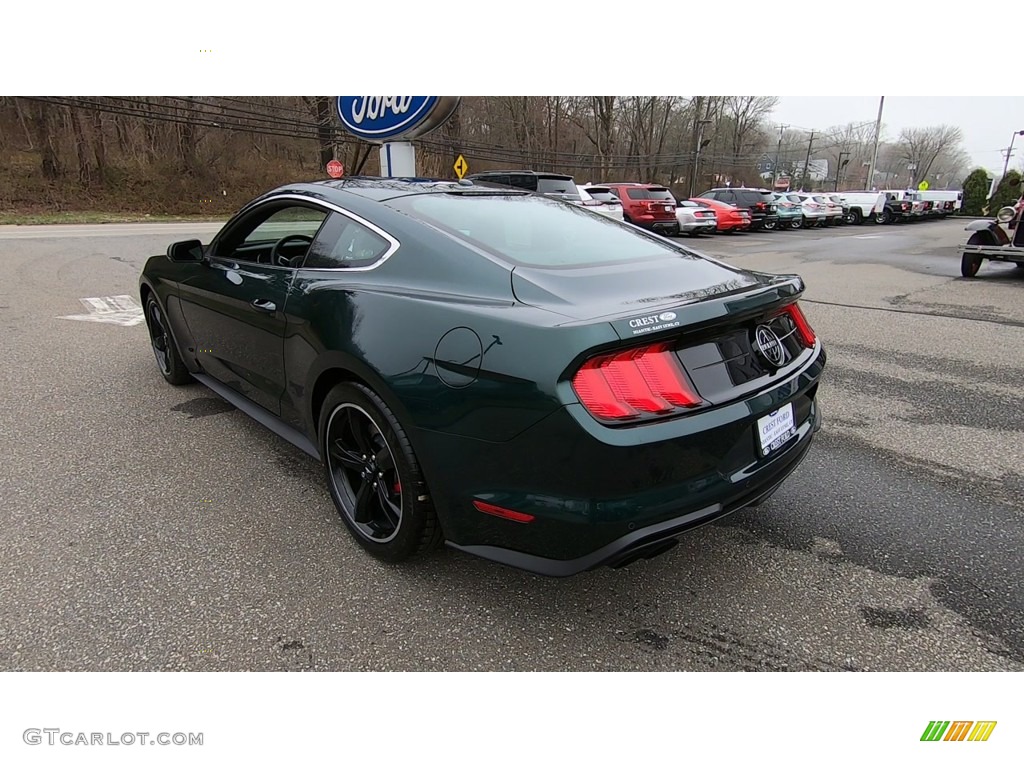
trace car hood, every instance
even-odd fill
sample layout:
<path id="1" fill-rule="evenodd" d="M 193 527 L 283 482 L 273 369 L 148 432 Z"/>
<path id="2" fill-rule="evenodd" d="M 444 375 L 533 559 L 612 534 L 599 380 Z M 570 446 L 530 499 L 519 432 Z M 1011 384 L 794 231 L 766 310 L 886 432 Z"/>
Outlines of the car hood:
<path id="1" fill-rule="evenodd" d="M 516 266 L 512 272 L 511 278 L 513 294 L 518 301 L 563 315 L 571 320 L 584 321 L 638 316 L 695 303 L 714 297 L 750 290 L 771 284 L 774 280 L 773 276 L 739 270 L 703 257 L 682 255 L 678 258 L 671 258 L 637 264 L 619 264 L 563 269 L 544 269 Z"/>

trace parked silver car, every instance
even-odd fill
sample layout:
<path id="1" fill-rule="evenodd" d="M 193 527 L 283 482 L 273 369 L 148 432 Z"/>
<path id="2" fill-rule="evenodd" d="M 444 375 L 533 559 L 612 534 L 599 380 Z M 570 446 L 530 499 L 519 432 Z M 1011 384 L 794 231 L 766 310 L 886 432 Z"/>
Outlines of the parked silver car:
<path id="1" fill-rule="evenodd" d="M 717 229 L 717 215 L 714 209 L 689 200 L 677 200 L 676 216 L 679 223 L 680 231 L 695 237 L 701 234 L 713 234 Z"/>

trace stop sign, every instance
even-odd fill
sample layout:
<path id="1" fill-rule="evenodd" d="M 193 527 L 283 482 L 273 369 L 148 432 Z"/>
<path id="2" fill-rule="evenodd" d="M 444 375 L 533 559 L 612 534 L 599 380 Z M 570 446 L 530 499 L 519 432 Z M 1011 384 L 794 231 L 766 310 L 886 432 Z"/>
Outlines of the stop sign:
<path id="1" fill-rule="evenodd" d="M 338 178 L 342 177 L 344 170 L 342 163 L 336 160 L 332 160 L 326 164 L 326 170 L 329 176 L 333 178 Z"/>

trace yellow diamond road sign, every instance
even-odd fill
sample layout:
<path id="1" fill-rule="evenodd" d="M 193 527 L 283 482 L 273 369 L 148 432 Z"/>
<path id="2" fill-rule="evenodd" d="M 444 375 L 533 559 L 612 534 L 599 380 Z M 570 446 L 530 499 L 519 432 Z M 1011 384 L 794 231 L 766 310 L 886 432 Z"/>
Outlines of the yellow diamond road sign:
<path id="1" fill-rule="evenodd" d="M 461 153 L 456 160 L 453 167 L 455 172 L 460 180 L 468 173 L 469 167 L 468 163 Z"/>
<path id="2" fill-rule="evenodd" d="M 926 181 L 921 181 L 918 187 L 919 191 L 924 191 L 928 190 L 930 184 Z"/>

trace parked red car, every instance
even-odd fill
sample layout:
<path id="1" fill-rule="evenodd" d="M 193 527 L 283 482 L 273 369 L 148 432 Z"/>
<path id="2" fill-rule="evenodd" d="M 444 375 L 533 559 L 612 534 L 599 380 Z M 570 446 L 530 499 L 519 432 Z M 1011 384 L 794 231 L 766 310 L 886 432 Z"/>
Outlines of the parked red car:
<path id="1" fill-rule="evenodd" d="M 751 212 L 745 208 L 739 208 L 731 204 L 708 198 L 690 198 L 695 202 L 702 204 L 715 210 L 717 217 L 717 232 L 732 232 L 749 230 L 752 222 Z"/>
<path id="2" fill-rule="evenodd" d="M 625 221 L 662 234 L 672 236 L 678 235 L 680 230 L 675 210 L 677 201 L 668 188 L 658 185 L 634 183 L 613 182 L 601 185 L 611 189 L 622 203 L 623 217 Z"/>

